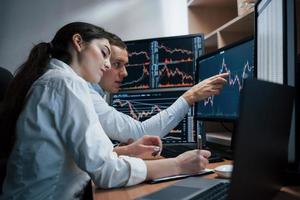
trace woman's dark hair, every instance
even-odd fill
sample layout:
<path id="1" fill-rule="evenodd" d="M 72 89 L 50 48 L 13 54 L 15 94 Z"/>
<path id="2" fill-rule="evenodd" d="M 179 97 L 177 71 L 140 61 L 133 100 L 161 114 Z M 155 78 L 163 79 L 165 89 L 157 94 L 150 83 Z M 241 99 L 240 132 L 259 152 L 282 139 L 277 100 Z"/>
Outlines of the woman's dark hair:
<path id="1" fill-rule="evenodd" d="M 33 47 L 28 58 L 17 70 L 15 76 L 8 89 L 3 101 L 1 103 L 0 118 L 1 140 L 1 154 L 7 157 L 12 148 L 15 141 L 15 132 L 16 122 L 25 103 L 25 97 L 33 83 L 41 76 L 45 73 L 48 64 L 51 58 L 56 58 L 70 65 L 72 58 L 69 49 L 74 34 L 79 34 L 82 38 L 84 42 L 89 42 L 94 39 L 99 39 L 103 38 L 110 39 L 110 34 L 103 29 L 92 24 L 81 22 L 73 22 L 62 27 L 56 34 L 52 41 L 49 43 L 42 42 Z"/>

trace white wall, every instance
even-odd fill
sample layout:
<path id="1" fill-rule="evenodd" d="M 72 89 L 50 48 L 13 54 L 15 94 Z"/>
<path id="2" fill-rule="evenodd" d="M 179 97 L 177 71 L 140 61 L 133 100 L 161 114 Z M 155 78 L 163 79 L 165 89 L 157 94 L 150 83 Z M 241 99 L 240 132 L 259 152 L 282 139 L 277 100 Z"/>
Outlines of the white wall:
<path id="1" fill-rule="evenodd" d="M 67 23 L 74 21 L 83 21 L 95 24 L 101 26 L 118 35 L 124 40 L 129 40 L 146 38 L 188 34 L 187 9 L 186 0 L 91 0 L 87 1 L 79 0 L 28 0 L 24 1 L 14 0 L 0 0 L 0 21 L 1 25 L 0 34 L 0 66 L 7 68 L 12 72 L 26 59 L 31 48 L 39 42 L 43 41 L 47 42 L 51 40 L 58 29 Z"/>

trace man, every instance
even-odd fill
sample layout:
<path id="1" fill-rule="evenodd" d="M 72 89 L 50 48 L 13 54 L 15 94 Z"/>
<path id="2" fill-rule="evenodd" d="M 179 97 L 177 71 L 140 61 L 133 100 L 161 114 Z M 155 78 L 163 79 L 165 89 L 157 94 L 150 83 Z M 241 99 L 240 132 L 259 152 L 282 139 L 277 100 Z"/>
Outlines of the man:
<path id="1" fill-rule="evenodd" d="M 228 75 L 228 73 L 221 74 L 207 79 L 196 85 L 187 91 L 172 104 L 171 106 L 148 119 L 142 122 L 138 121 L 108 105 L 103 98 L 99 98 L 99 94 L 104 98 L 105 92 L 114 93 L 119 92 L 121 84 L 123 80 L 128 74 L 126 70 L 126 66 L 128 62 L 128 54 L 125 43 L 117 36 L 112 34 L 110 42 L 111 46 L 111 69 L 105 72 L 99 84 L 93 87 L 96 90 L 91 90 L 91 93 L 96 111 L 101 124 L 104 130 L 111 139 L 121 138 L 121 142 L 126 142 L 129 140 L 136 140 L 147 134 L 162 137 L 169 133 L 184 117 L 187 113 L 190 107 L 196 102 L 204 99 L 210 96 L 218 94 L 227 81 L 225 79 Z"/>

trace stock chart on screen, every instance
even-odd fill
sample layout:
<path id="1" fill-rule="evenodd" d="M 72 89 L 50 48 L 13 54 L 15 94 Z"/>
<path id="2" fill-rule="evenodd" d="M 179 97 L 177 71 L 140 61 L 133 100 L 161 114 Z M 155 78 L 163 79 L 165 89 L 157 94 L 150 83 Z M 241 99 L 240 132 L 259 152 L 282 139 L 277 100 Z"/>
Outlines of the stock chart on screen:
<path id="1" fill-rule="evenodd" d="M 128 45 L 127 49 L 128 51 L 129 62 L 127 68 L 128 75 L 124 80 L 121 88 L 136 89 L 146 89 L 150 87 L 149 81 L 150 79 L 150 62 L 151 56 L 148 42 L 144 41 L 145 42 L 141 42 L 134 44 L 136 45 Z"/>
<path id="2" fill-rule="evenodd" d="M 225 72 L 231 73 L 227 79 L 228 83 L 224 87 L 222 91 L 219 95 L 209 97 L 203 101 L 197 103 L 196 108 L 196 117 L 201 119 L 222 120 L 235 120 L 238 116 L 239 98 L 241 89 L 243 88 L 244 79 L 249 78 L 253 78 L 254 74 L 254 68 L 253 64 L 254 58 L 254 42 L 252 38 L 248 39 L 239 42 L 229 46 L 207 55 L 202 56 L 198 59 L 197 72 L 198 81 L 203 80 L 211 76 Z"/>
<path id="3" fill-rule="evenodd" d="M 151 39 L 131 41 L 126 42 L 129 58 L 127 69 L 129 75 L 124 79 L 121 87 L 123 90 L 138 89 L 145 89 L 150 88 L 152 89 L 174 87 L 186 87 L 194 85 L 196 63 L 196 59 L 202 55 L 203 47 L 203 35 L 199 34 L 197 35 L 191 35 Z"/>
<path id="4" fill-rule="evenodd" d="M 167 108 L 181 96 L 184 91 L 130 91 L 128 92 L 121 92 L 117 94 L 112 95 L 111 101 L 111 105 L 119 111 L 130 116 L 135 119 L 139 121 L 143 121 L 148 119 L 156 114 L 161 111 Z M 177 143 L 194 142 L 193 129 L 192 130 L 193 124 L 193 113 L 192 107 L 189 112 L 179 124 L 167 135 L 162 139 L 164 143 Z"/>

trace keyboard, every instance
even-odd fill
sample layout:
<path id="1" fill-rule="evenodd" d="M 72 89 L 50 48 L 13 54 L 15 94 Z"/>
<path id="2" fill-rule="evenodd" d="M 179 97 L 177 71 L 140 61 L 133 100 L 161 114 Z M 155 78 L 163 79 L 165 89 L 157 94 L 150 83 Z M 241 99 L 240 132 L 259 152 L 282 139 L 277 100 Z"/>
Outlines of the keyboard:
<path id="1" fill-rule="evenodd" d="M 192 199 L 194 200 L 226 200 L 228 197 L 230 183 L 226 182 L 228 183 L 220 183 L 199 194 Z"/>
<path id="2" fill-rule="evenodd" d="M 195 149 L 195 146 L 191 145 L 165 145 L 163 148 L 161 155 L 166 158 L 170 158 L 175 157 L 187 151 Z M 223 161 L 222 157 L 218 153 L 211 151 L 211 155 L 209 159 L 208 159 L 210 163 L 221 162 Z"/>
<path id="3" fill-rule="evenodd" d="M 139 198 L 136 200 L 154 200 L 154 199 L 158 200 L 171 199 L 171 197 L 176 197 L 176 199 L 181 200 L 222 200 L 228 199 L 230 184 L 229 182 L 225 182 L 221 181 L 220 182 L 211 184 L 211 180 L 207 179 L 195 179 L 191 182 L 189 182 L 189 179 L 184 179 L 183 181 L 179 181 L 174 185 L 169 186 L 155 192 Z M 193 186 L 189 185 L 194 182 Z"/>

